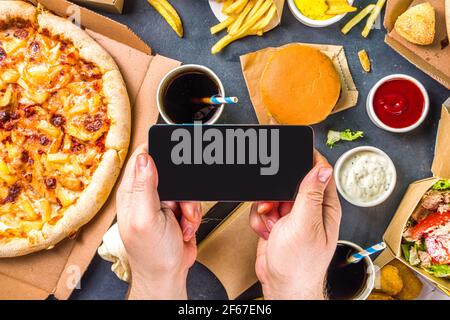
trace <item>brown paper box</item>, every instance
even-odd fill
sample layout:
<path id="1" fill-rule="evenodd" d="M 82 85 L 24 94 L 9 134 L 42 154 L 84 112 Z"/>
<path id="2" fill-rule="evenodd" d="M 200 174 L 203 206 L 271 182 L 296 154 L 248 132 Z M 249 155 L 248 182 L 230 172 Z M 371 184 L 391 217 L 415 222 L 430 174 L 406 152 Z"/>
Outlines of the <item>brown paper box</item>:
<path id="1" fill-rule="evenodd" d="M 255 272 L 256 253 L 258 238 L 256 234 L 251 228 L 249 222 L 249 216 L 251 208 L 251 203 L 244 203 L 237 208 L 199 244 L 197 260 L 209 269 L 220 281 L 224 287 L 230 300 L 236 298 L 258 281 Z"/>
<path id="2" fill-rule="evenodd" d="M 274 118 L 270 116 L 262 101 L 259 88 L 259 83 L 267 62 L 271 55 L 277 48 L 270 47 L 255 52 L 249 53 L 240 57 L 242 69 L 252 103 L 257 117 L 260 124 L 277 124 Z M 339 72 L 341 78 L 342 90 L 340 98 L 332 113 L 340 112 L 349 108 L 356 106 L 358 98 L 358 93 L 349 69 L 343 46 L 328 45 L 310 44 L 302 43 L 320 50 L 332 59 L 337 71 Z"/>
<path id="3" fill-rule="evenodd" d="M 384 24 L 388 32 L 385 38 L 385 42 L 401 55 L 413 64 L 446 87 L 450 90 L 450 44 L 442 50 L 442 42 L 447 38 L 445 15 L 444 0 L 389 0 L 386 9 Z M 435 39 L 432 45 L 426 46 L 415 45 L 409 42 L 397 34 L 394 29 L 394 25 L 399 15 L 406 11 L 409 7 L 424 2 L 429 2 L 435 8 L 436 14 L 436 30 Z"/>
<path id="4" fill-rule="evenodd" d="M 380 269 L 394 260 L 398 260 L 402 263 L 409 267 L 410 267 L 406 261 L 402 259 L 398 259 L 393 253 L 390 249 L 385 249 L 374 261 L 374 265 Z M 437 286 L 441 291 L 450 296 L 450 291 L 438 285 Z"/>
<path id="5" fill-rule="evenodd" d="M 435 151 L 435 155 L 433 163 L 432 170 L 434 177 L 414 182 L 410 184 L 396 212 L 383 237 L 391 253 L 398 259 L 405 263 L 411 268 L 440 287 L 446 293 L 450 293 L 450 280 L 435 277 L 427 273 L 423 269 L 410 266 L 404 259 L 401 250 L 402 233 L 411 215 L 419 203 L 425 192 L 429 190 L 434 183 L 441 179 L 450 179 L 450 163 L 448 160 L 450 156 L 450 98 L 444 104 L 438 130 Z"/>
<path id="6" fill-rule="evenodd" d="M 102 209 L 90 223 L 82 228 L 74 239 L 66 239 L 52 249 L 21 257 L 4 259 L 0 259 L 0 299 L 45 299 L 48 295 L 53 294 L 59 299 L 67 299 L 73 290 L 95 254 L 104 234 L 113 221 L 115 216 L 114 189 L 109 199 Z M 151 49 L 128 28 L 109 19 L 80 7 L 82 25 L 87 28 L 87 32 L 101 44 L 110 53 L 117 63 L 124 77 L 127 87 L 132 106 L 133 125 L 130 152 L 140 144 L 147 141 L 147 133 L 149 126 L 157 121 L 158 114 L 155 95 L 157 86 L 161 78 L 169 71 L 181 63 L 159 56 L 151 56 Z M 63 17 L 71 4 L 62 0 L 41 0 L 42 5 Z"/>
<path id="7" fill-rule="evenodd" d="M 104 11 L 114 13 L 122 13 L 124 4 L 124 0 L 74 0 L 72 1 L 81 5 L 95 9 L 103 10 Z M 128 1 L 132 1 L 134 0 L 130 0 Z"/>

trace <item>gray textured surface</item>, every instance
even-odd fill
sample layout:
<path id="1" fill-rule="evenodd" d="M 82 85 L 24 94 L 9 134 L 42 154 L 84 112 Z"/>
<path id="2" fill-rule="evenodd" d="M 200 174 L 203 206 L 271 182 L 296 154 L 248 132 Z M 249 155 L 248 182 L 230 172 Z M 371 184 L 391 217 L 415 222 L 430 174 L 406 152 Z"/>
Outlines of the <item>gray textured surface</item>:
<path id="1" fill-rule="evenodd" d="M 125 14 L 121 16 L 109 15 L 114 19 L 129 25 L 137 34 L 153 48 L 154 52 L 188 63 L 203 64 L 213 69 L 223 81 L 227 93 L 241 98 L 239 106 L 226 109 L 221 119 L 221 123 L 256 123 L 256 118 L 250 103 L 240 68 L 239 55 L 269 46 L 277 46 L 292 42 L 306 42 L 344 45 L 354 79 L 360 93 L 358 107 L 329 117 L 324 123 L 314 126 L 317 140 L 316 146 L 333 164 L 343 152 L 360 145 L 371 145 L 380 148 L 388 153 L 396 165 L 398 176 L 398 183 L 393 194 L 384 204 L 374 208 L 366 209 L 355 207 L 342 200 L 343 208 L 343 217 L 340 238 L 353 241 L 363 246 L 370 245 L 380 240 L 400 201 L 409 183 L 422 178 L 429 177 L 441 104 L 449 95 L 449 91 L 398 55 L 383 42 L 385 30 L 374 30 L 367 41 L 360 36 L 361 26 L 357 26 L 349 35 L 344 36 L 338 32 L 344 21 L 325 29 L 313 29 L 302 25 L 293 17 L 286 4 L 281 26 L 262 37 L 251 37 L 234 43 L 217 56 L 211 56 L 210 47 L 219 39 L 209 34 L 209 27 L 217 23 L 206 0 L 176 0 L 171 1 L 180 12 L 185 26 L 185 38 L 180 40 L 158 14 L 143 0 L 126 0 Z M 431 111 L 428 118 L 423 125 L 412 133 L 397 135 L 383 131 L 374 126 L 368 118 L 365 109 L 365 99 L 370 88 L 379 78 L 394 73 L 406 73 L 420 80 L 428 90 L 431 102 Z M 110 271 L 110 264 L 96 257 L 83 278 L 81 285 L 82 289 L 74 292 L 72 299 L 122 299 L 128 287 Z M 200 265 L 195 265 L 189 274 L 188 287 L 191 299 L 203 299 L 226 298 L 223 288 L 214 277 Z M 331 151 L 323 144 L 328 128 L 339 129 L 353 128 L 365 131 L 367 137 L 359 142 L 338 145 Z M 362 73 L 356 53 L 363 48 L 367 50 L 373 62 L 373 71 L 369 74 Z M 248 297 L 257 296 L 257 289 L 253 289 L 244 296 Z M 360 7 L 371 1 L 358 1 Z M 224 216 L 223 211 L 216 216 Z M 211 229 L 211 225 L 202 228 Z"/>

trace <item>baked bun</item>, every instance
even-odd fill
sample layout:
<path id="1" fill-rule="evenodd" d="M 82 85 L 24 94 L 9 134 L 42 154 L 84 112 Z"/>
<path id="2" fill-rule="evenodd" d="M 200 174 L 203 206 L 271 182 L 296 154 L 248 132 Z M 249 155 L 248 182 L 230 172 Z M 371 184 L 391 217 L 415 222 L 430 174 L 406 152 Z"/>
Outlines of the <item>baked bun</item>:
<path id="1" fill-rule="evenodd" d="M 394 27 L 397 33 L 408 41 L 415 44 L 422 45 L 429 45 L 433 43 L 435 35 L 435 9 L 430 3 L 426 2 L 410 8 L 398 17 Z"/>
<path id="2" fill-rule="evenodd" d="M 340 77 L 330 58 L 317 49 L 308 46 L 297 44 L 292 44 L 278 49 L 269 59 L 260 81 L 260 91 L 263 102 L 271 116 L 280 124 L 305 125 L 315 124 L 324 120 L 331 113 L 339 98 L 341 90 Z"/>

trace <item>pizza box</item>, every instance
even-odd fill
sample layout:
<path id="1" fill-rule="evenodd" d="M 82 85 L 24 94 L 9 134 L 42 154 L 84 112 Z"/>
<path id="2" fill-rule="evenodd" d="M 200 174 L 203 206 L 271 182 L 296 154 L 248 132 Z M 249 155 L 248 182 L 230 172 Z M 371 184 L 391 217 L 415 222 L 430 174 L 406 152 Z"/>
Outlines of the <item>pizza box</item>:
<path id="1" fill-rule="evenodd" d="M 450 90 L 450 45 L 448 45 L 448 40 L 446 28 L 445 13 L 445 6 L 443 0 L 388 0 L 384 20 L 384 25 L 387 30 L 387 34 L 385 38 L 386 43 L 401 55 L 417 67 L 424 72 Z M 394 25 L 398 17 L 410 7 L 423 2 L 429 2 L 435 8 L 436 16 L 436 31 L 434 43 L 428 46 L 423 46 L 412 44 L 397 34 L 394 29 Z"/>
<path id="2" fill-rule="evenodd" d="M 58 299 L 67 299 L 75 288 L 79 288 L 80 280 L 95 254 L 104 234 L 112 223 L 115 217 L 115 192 L 118 182 L 105 205 L 92 221 L 81 229 L 73 238 L 64 240 L 52 249 L 20 257 L 0 259 L 0 299 L 45 299 L 52 294 Z M 147 132 L 150 125 L 156 123 L 158 116 L 156 101 L 156 89 L 159 82 L 166 73 L 181 63 L 158 55 L 153 56 L 151 48 L 127 27 L 91 11 L 73 4 L 64 0 L 38 0 L 44 6 L 58 15 L 73 17 L 75 21 L 79 21 L 86 31 L 104 47 L 113 57 L 121 70 L 126 83 L 132 107 L 132 139 L 129 152 L 147 140 Z M 35 4 L 37 0 L 29 0 Z"/>
<path id="3" fill-rule="evenodd" d="M 450 97 L 442 107 L 441 117 L 438 129 L 435 150 L 435 154 L 431 170 L 434 176 L 422 180 L 416 181 L 410 184 L 396 212 L 383 237 L 388 249 L 396 258 L 406 264 L 415 271 L 433 283 L 445 292 L 450 295 L 450 280 L 433 276 L 420 268 L 410 266 L 403 257 L 401 248 L 402 236 L 405 227 L 411 215 L 419 203 L 424 194 L 440 179 L 450 179 L 450 163 L 448 160 L 450 156 Z"/>
<path id="4" fill-rule="evenodd" d="M 124 0 L 73 0 L 73 2 L 81 5 L 95 9 L 101 10 L 112 13 L 122 13 L 124 4 Z"/>

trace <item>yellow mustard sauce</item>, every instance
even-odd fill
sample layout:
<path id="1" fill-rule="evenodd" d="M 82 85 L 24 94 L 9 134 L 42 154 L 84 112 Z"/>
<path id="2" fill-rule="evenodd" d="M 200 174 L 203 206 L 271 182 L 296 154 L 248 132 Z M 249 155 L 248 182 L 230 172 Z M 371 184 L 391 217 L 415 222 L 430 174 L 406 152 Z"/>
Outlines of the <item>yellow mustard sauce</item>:
<path id="1" fill-rule="evenodd" d="M 326 20 L 334 17 L 336 15 L 328 15 L 325 13 L 328 9 L 328 5 L 326 0 L 294 0 L 296 6 L 303 15 L 311 19 L 316 20 Z"/>

